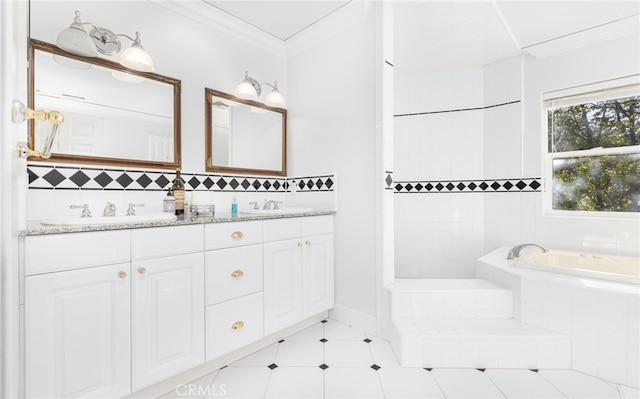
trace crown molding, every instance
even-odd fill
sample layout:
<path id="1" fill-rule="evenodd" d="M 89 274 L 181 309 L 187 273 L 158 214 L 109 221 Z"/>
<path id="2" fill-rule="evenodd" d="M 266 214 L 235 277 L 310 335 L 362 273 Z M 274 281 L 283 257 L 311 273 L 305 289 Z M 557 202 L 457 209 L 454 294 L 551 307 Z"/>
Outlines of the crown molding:
<path id="1" fill-rule="evenodd" d="M 264 49 L 278 56 L 285 58 L 286 54 L 284 41 L 272 36 L 257 28 L 231 15 L 208 4 L 201 0 L 197 1 L 183 0 L 148 0 L 153 3 L 181 15 L 194 21 L 232 36 L 262 49 Z"/>
<path id="2" fill-rule="evenodd" d="M 371 7 L 373 2 L 372 0 L 352 0 L 326 17 L 303 30 L 287 40 L 285 44 L 287 58 L 293 56 L 325 40 L 363 20 Z"/>
<path id="3" fill-rule="evenodd" d="M 630 17 L 615 21 L 557 38 L 540 43 L 521 48 L 523 52 L 537 58 L 543 58 L 559 54 L 598 43 L 615 39 L 621 37 L 640 33 L 640 14 Z"/>

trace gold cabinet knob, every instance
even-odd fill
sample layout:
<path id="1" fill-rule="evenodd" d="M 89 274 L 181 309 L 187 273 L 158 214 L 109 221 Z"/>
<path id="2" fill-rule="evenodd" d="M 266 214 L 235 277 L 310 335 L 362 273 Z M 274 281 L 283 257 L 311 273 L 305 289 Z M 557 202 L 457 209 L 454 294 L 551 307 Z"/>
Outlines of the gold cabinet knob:
<path id="1" fill-rule="evenodd" d="M 311 242 L 309 241 L 305 241 L 305 245 L 308 246 L 312 245 L 311 244 Z"/>
<path id="2" fill-rule="evenodd" d="M 236 231 L 231 234 L 231 238 L 238 239 L 243 237 L 243 233 L 240 231 Z"/>
<path id="3" fill-rule="evenodd" d="M 234 278 L 239 278 L 243 276 L 244 272 L 242 270 L 238 269 L 239 270 L 236 270 L 231 273 L 231 277 Z"/>
<path id="4" fill-rule="evenodd" d="M 231 327 L 231 329 L 236 330 L 238 330 L 244 327 L 244 322 L 242 321 L 238 321 L 234 323 L 233 323 Z"/>
<path id="5" fill-rule="evenodd" d="M 297 247 L 303 247 L 304 244 L 302 242 L 298 242 L 297 245 Z"/>
<path id="6" fill-rule="evenodd" d="M 147 271 L 145 267 L 139 267 L 137 270 L 138 273 L 142 275 L 146 273 L 146 271 Z"/>
<path id="7" fill-rule="evenodd" d="M 118 273 L 118 277 L 122 279 L 126 278 L 127 277 L 127 273 L 124 271 L 119 271 Z"/>

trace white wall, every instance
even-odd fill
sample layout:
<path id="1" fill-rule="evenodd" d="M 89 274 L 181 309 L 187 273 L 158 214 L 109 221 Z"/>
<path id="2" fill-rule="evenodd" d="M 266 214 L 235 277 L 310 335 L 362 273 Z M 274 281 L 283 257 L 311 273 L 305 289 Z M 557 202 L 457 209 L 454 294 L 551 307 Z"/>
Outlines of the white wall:
<path id="1" fill-rule="evenodd" d="M 395 78 L 394 181 L 445 181 L 483 178 L 483 109 L 484 102 L 483 93 L 483 71 L 481 66 L 456 70 Z M 474 260 L 483 254 L 483 193 L 448 193 L 396 193 L 394 198 L 395 208 L 395 269 L 397 278 L 468 278 L 474 275 Z M 399 116 L 414 113 L 424 114 L 411 116 Z"/>
<path id="2" fill-rule="evenodd" d="M 375 224 L 376 219 L 375 208 L 375 117 L 375 19 L 373 7 L 368 10 L 365 18 L 349 28 L 290 58 L 287 63 L 289 86 L 287 102 L 289 107 L 289 175 L 304 176 L 331 172 L 336 174 L 339 184 L 335 222 L 335 299 L 337 307 L 347 308 L 366 319 L 376 315 Z"/>

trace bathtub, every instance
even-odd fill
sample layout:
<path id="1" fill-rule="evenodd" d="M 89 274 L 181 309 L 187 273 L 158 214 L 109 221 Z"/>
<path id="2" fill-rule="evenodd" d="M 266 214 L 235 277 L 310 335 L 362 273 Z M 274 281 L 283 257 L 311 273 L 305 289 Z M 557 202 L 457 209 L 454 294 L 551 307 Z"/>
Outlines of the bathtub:
<path id="1" fill-rule="evenodd" d="M 476 263 L 476 276 L 511 289 L 513 296 L 513 317 L 524 323 L 567 335 L 571 340 L 571 368 L 610 381 L 635 388 L 640 388 L 640 307 L 639 258 L 632 258 L 552 250 L 544 254 L 537 250 L 527 248 L 518 260 L 506 260 L 510 247 L 501 247 L 479 258 Z"/>
<path id="2" fill-rule="evenodd" d="M 513 266 L 543 271 L 557 273 L 635 284 L 640 284 L 640 258 L 589 253 L 554 250 L 544 253 L 537 249 L 532 249 L 529 254 L 516 259 L 512 262 Z"/>

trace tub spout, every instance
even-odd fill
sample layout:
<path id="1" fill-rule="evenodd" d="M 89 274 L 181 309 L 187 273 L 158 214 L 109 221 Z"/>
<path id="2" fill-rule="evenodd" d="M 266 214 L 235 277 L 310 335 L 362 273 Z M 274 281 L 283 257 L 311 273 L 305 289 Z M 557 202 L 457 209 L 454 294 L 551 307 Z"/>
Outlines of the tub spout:
<path id="1" fill-rule="evenodd" d="M 514 247 L 508 252 L 507 259 L 510 260 L 518 258 L 520 255 L 520 251 L 524 248 L 530 246 L 536 247 L 542 250 L 542 252 L 548 252 L 548 250 L 537 244 L 531 243 L 524 243 L 526 244 L 521 244 Z"/>

